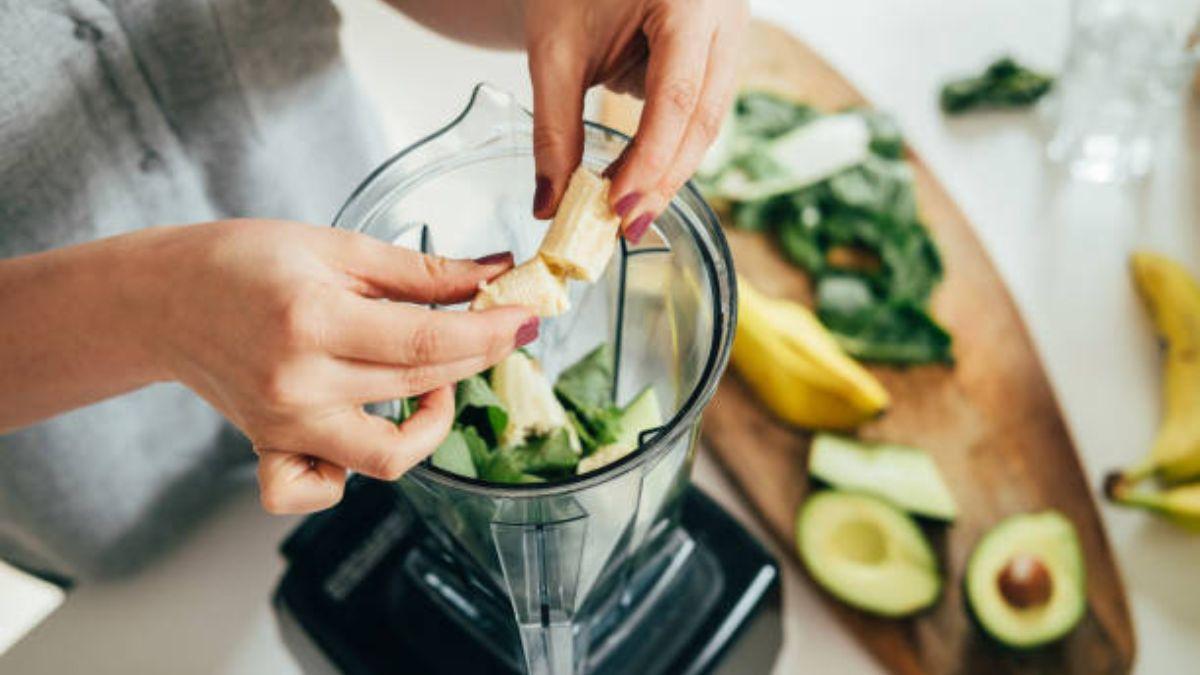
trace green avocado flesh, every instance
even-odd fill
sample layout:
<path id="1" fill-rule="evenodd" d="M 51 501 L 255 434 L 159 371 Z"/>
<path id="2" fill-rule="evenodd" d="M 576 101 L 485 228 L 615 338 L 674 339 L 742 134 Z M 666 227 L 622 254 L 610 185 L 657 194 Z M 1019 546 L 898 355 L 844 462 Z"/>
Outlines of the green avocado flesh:
<path id="1" fill-rule="evenodd" d="M 958 513 L 954 498 L 932 458 L 922 450 L 895 444 L 862 442 L 846 437 L 830 434 L 818 434 L 813 441 L 809 458 L 809 470 L 811 475 L 837 488 L 870 493 L 889 501 L 904 510 L 917 515 L 952 522 Z"/>
<path id="2" fill-rule="evenodd" d="M 933 604 L 940 594 L 941 584 L 936 558 L 922 532 L 911 517 L 888 502 L 868 494 L 828 490 L 815 493 L 806 500 L 797 515 L 796 540 L 801 559 L 815 581 L 839 600 L 870 613 L 893 617 L 911 614 Z"/>
<path id="3" fill-rule="evenodd" d="M 1000 642 L 1013 648 L 1031 648 L 1051 642 L 1065 636 L 1079 623 L 1086 610 L 1086 589 L 1083 559 L 1075 528 L 1062 514 L 1054 511 L 1015 515 L 1004 520 L 984 535 L 969 559 L 965 581 L 967 598 L 972 611 L 984 630 Z M 1049 576 L 1049 595 L 1040 603 L 1021 608 L 1010 603 L 1001 589 L 1001 577 L 1009 563 L 1019 556 L 1031 556 L 1041 562 Z"/>

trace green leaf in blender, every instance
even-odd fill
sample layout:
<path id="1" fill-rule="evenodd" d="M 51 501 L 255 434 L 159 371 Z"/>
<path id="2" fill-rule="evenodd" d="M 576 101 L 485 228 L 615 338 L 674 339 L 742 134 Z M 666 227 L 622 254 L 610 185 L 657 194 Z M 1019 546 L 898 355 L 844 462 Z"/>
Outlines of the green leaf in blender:
<path id="1" fill-rule="evenodd" d="M 942 88 L 940 98 L 941 109 L 948 114 L 959 114 L 981 108 L 1019 108 L 1031 105 L 1052 89 L 1054 79 L 1050 76 L 1034 71 L 1021 65 L 1010 57 L 1003 57 L 989 65 L 981 75 L 951 81 Z"/>
<path id="2" fill-rule="evenodd" d="M 431 458 L 431 463 L 435 466 L 446 471 L 475 479 L 478 475 L 472 453 L 463 431 L 455 429 L 451 431 L 434 452 Z"/>
<path id="3" fill-rule="evenodd" d="M 500 438 L 507 426 L 508 420 L 508 413 L 488 384 L 487 380 L 481 375 L 475 375 L 459 382 L 456 389 L 456 419 L 460 424 L 472 426 L 490 445 L 498 445 Z"/>
<path id="4" fill-rule="evenodd" d="M 593 423 L 590 417 L 601 413 L 613 404 L 613 393 L 612 388 L 614 360 L 611 346 L 607 343 L 602 343 L 560 374 L 554 386 L 554 391 L 562 402 L 587 424 Z"/>
<path id="5" fill-rule="evenodd" d="M 564 428 L 547 435 L 530 437 L 525 444 L 512 448 L 501 449 L 500 453 L 510 453 L 516 466 L 524 473 L 550 478 L 571 475 L 579 461 L 579 454 L 572 446 L 568 433 Z"/>
<path id="6" fill-rule="evenodd" d="M 578 464 L 577 473 L 583 474 L 597 469 L 621 458 L 638 447 L 641 433 L 662 425 L 662 415 L 656 394 L 651 387 L 646 387 L 623 409 L 618 410 L 617 416 L 612 419 L 611 429 L 614 433 L 611 441 L 601 445 L 592 453 L 582 459 Z"/>
<path id="7" fill-rule="evenodd" d="M 544 482 L 541 478 L 523 472 L 519 463 L 512 453 L 501 450 L 493 453 L 485 465 L 481 468 L 479 477 L 484 480 L 496 483 L 533 483 Z"/>

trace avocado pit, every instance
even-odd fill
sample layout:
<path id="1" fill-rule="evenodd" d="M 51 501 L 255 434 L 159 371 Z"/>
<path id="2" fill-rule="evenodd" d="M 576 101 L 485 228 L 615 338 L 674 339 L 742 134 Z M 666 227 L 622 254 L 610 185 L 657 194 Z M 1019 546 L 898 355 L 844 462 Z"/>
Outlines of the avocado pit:
<path id="1" fill-rule="evenodd" d="M 1018 554 L 1010 558 L 997 577 L 997 583 L 1001 595 L 1008 604 L 1017 609 L 1028 609 L 1046 604 L 1052 595 L 1053 583 L 1050 573 L 1043 562 L 1036 556 L 1029 554 Z"/>

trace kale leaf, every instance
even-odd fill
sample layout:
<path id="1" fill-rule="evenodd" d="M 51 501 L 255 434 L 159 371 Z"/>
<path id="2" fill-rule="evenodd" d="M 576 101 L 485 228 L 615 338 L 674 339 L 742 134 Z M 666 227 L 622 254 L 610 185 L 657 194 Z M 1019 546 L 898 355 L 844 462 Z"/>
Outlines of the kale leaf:
<path id="1" fill-rule="evenodd" d="M 980 108 L 1017 108 L 1029 106 L 1051 90 L 1054 81 L 1052 77 L 1026 68 L 1010 57 L 1003 57 L 988 66 L 982 75 L 954 80 L 943 86 L 940 95 L 940 106 L 946 114 L 959 114 Z"/>

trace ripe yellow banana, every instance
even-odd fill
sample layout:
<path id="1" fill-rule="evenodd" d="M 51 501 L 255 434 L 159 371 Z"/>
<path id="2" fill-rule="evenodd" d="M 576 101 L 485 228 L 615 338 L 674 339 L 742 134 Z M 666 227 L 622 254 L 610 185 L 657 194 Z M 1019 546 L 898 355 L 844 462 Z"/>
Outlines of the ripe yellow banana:
<path id="1" fill-rule="evenodd" d="M 533 308 L 540 317 L 556 316 L 566 311 L 569 305 L 565 284 L 567 278 L 593 282 L 602 274 L 614 252 L 620 219 L 608 205 L 609 181 L 581 166 L 573 173 L 560 205 L 535 257 L 487 283 L 482 285 L 470 308 L 476 310 L 505 305 L 525 305 Z"/>
<path id="2" fill-rule="evenodd" d="M 542 258 L 535 257 L 508 271 L 489 282 L 481 284 L 480 289 L 470 305 L 470 310 L 477 311 L 499 306 L 519 305 L 531 307 L 541 317 L 557 316 L 569 309 L 569 300 L 564 282 L 553 274 Z"/>
<path id="3" fill-rule="evenodd" d="M 1151 451 L 1144 460 L 1122 472 L 1126 481 L 1135 481 L 1153 474 L 1166 482 L 1174 483 L 1200 477 L 1200 286 L 1184 267 L 1164 256 L 1146 252 L 1133 254 L 1131 265 L 1136 285 L 1148 308 L 1157 332 L 1164 341 L 1164 410 L 1159 431 Z"/>
<path id="4" fill-rule="evenodd" d="M 875 378 L 843 352 L 826 330 L 807 308 L 797 303 L 765 297 L 740 277 L 738 283 L 739 302 L 737 327 L 732 352 L 732 364 L 744 380 L 775 415 L 788 423 L 807 428 L 845 430 L 854 428 L 882 413 L 890 402 L 887 392 Z"/>

